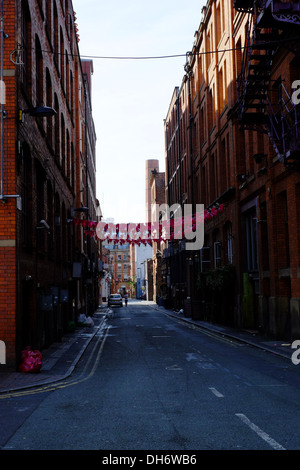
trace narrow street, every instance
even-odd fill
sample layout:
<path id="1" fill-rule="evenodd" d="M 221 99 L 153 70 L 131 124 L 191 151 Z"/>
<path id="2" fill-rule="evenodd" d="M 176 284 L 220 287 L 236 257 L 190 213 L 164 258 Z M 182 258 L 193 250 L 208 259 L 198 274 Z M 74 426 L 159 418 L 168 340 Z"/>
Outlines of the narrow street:
<path id="1" fill-rule="evenodd" d="M 215 450 L 294 450 L 300 448 L 299 427 L 299 401 L 300 379 L 299 369 L 289 361 L 243 344 L 216 337 L 197 328 L 189 327 L 178 319 L 170 318 L 163 310 L 139 301 L 130 301 L 128 307 L 115 308 L 113 317 L 107 319 L 101 329 L 90 344 L 73 375 L 65 381 L 0 400 L 0 413 L 7 427 L 1 431 L 0 448 L 7 450 L 143 450 L 182 451 Z"/>

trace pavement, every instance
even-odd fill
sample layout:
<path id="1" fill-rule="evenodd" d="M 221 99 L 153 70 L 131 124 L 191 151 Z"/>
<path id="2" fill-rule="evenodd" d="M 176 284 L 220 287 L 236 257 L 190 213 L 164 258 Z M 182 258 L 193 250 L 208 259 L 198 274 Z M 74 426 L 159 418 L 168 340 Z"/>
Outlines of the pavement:
<path id="1" fill-rule="evenodd" d="M 230 339 L 233 341 L 237 341 L 270 353 L 276 356 L 280 356 L 290 360 L 294 351 L 292 348 L 292 343 L 285 340 L 274 340 L 262 335 L 259 331 L 249 330 L 238 330 L 230 327 L 219 325 L 184 317 L 183 315 L 168 312 L 168 315 L 177 318 L 184 322 L 216 335 Z"/>
<path id="2" fill-rule="evenodd" d="M 107 305 L 103 305 L 94 313 L 92 326 L 81 326 L 76 328 L 75 332 L 71 333 L 65 335 L 60 342 L 52 344 L 49 348 L 41 351 L 42 355 L 42 367 L 40 373 L 25 373 L 14 370 L 10 370 L 5 366 L 0 366 L 0 394 L 6 394 L 39 386 L 57 382 L 67 378 L 71 375 L 87 347 L 101 327 L 109 312 Z M 177 319 L 193 327 L 201 329 L 212 334 L 245 343 L 250 346 L 260 349 L 271 354 L 291 360 L 293 352 L 291 343 L 286 341 L 272 340 L 261 335 L 257 331 L 245 330 L 241 331 L 236 329 L 193 319 L 186 317 L 180 313 L 160 307 L 156 303 L 144 301 L 146 304 L 166 315 Z"/>
<path id="3" fill-rule="evenodd" d="M 93 325 L 85 326 L 78 326 L 74 332 L 64 335 L 61 341 L 52 344 L 49 348 L 41 350 L 42 358 L 42 367 L 39 373 L 26 373 L 17 371 L 14 369 L 10 369 L 3 365 L 0 365 L 0 394 L 6 394 L 35 387 L 49 384 L 57 382 L 67 378 L 71 375 L 87 347 L 101 327 L 109 311 L 106 305 L 96 311 L 93 316 Z"/>

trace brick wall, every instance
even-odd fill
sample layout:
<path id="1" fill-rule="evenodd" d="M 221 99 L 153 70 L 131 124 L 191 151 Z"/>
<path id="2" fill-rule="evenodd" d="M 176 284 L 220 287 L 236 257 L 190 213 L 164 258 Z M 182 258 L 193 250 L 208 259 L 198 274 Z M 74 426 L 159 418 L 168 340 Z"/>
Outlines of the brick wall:
<path id="1" fill-rule="evenodd" d="M 16 198 L 3 198 L 0 202 L 0 339 L 6 343 L 7 365 L 13 365 L 16 357 L 15 345 L 16 335 L 16 320 L 15 316 L 16 308 L 16 213 L 15 215 L 16 202 Z M 9 54 L 5 53 L 3 59 L 3 72 L 6 91 L 6 102 L 4 106 L 7 115 L 3 121 L 3 135 L 0 136 L 3 140 L 3 147 L 2 186 L 3 192 L 1 196 L 16 195 L 15 176 L 16 171 L 15 158 L 15 138 L 14 117 L 16 101 L 15 100 L 15 81 L 14 77 L 15 69 L 9 58 Z M 12 51 L 15 47 L 14 39 L 15 35 L 15 13 L 14 8 L 11 3 L 4 2 L 4 31 L 8 38 L 4 39 L 4 43 L 5 51 Z"/>
<path id="2" fill-rule="evenodd" d="M 204 11 L 186 67 L 181 87 L 173 94 L 165 125 L 166 145 L 166 168 L 167 194 L 170 198 L 170 204 L 184 202 L 203 204 L 208 211 L 218 203 L 224 204 L 224 212 L 205 223 L 205 242 L 210 253 L 210 269 L 215 267 L 214 242 L 221 241 L 221 266 L 233 261 L 237 273 L 235 298 L 234 316 L 214 316 L 214 320 L 230 322 L 238 326 L 251 326 L 271 334 L 286 336 L 299 334 L 300 290 L 299 264 L 299 173 L 287 169 L 276 157 L 275 151 L 268 136 L 253 129 L 241 129 L 237 111 L 237 77 L 241 70 L 241 47 L 245 45 L 247 16 L 234 11 L 233 2 L 211 0 Z M 299 60 L 295 52 L 282 48 L 277 51 L 272 71 L 272 87 L 281 77 L 287 90 L 291 90 L 292 81 L 298 79 L 297 75 Z M 244 289 L 245 275 L 249 277 L 252 299 L 251 322 L 243 310 L 243 298 L 247 304 L 246 293 Z M 186 287 L 193 299 L 197 299 L 196 284 L 198 261 L 192 256 L 195 271 L 192 277 L 186 276 Z M 257 254 L 247 240 L 252 228 L 257 235 Z M 227 224 L 231 224 L 232 261 L 228 258 L 229 241 Z M 258 152 L 267 156 L 257 163 L 253 157 Z M 182 190 L 180 195 L 176 183 L 182 177 Z M 189 106 L 192 114 L 192 121 L 188 120 Z M 177 139 L 180 134 L 181 139 L 179 152 Z M 181 162 L 177 170 L 175 162 Z M 272 104 L 275 95 L 272 90 Z"/>
<path id="3" fill-rule="evenodd" d="M 4 145 L 4 194 L 21 196 L 0 201 L 0 339 L 6 343 L 8 364 L 17 366 L 21 349 L 27 345 L 42 348 L 59 338 L 69 320 L 75 320 L 74 304 L 78 310 L 84 307 L 83 279 L 72 279 L 72 261 L 83 262 L 89 254 L 81 255 L 87 245 L 83 243 L 83 232 L 70 224 L 72 209 L 86 205 L 86 195 L 80 190 L 86 181 L 85 168 L 85 129 L 84 125 L 85 109 L 84 79 L 77 45 L 77 31 L 74 21 L 72 2 L 52 2 L 32 0 L 22 2 L 4 2 L 4 30 L 9 36 L 4 42 L 4 78 L 7 95 L 6 105 L 7 117 L 4 121 L 3 141 Z M 25 112 L 19 120 L 19 110 L 27 110 L 38 106 L 55 108 L 56 116 L 37 118 Z M 95 183 L 93 164 L 90 176 L 90 195 Z M 11 56 L 18 44 L 25 48 L 20 56 L 16 52 Z M 49 231 L 40 227 L 40 220 L 45 220 L 49 226 Z M 91 116 L 88 126 L 92 126 Z M 92 138 L 91 147 L 95 144 Z"/>

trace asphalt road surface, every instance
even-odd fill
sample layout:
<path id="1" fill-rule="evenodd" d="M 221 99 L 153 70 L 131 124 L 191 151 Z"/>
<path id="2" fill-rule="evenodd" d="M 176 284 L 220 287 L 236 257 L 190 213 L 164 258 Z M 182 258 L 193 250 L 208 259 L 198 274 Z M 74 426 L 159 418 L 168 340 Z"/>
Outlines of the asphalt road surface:
<path id="1" fill-rule="evenodd" d="M 114 308 L 114 317 L 108 318 L 87 349 L 73 375 L 66 380 L 43 389 L 32 390 L 27 393 L 0 400 L 1 425 L 0 446 L 1 450 L 94 450 L 111 451 L 116 450 L 176 451 L 178 455 L 186 451 L 215 450 L 300 450 L 299 423 L 300 369 L 290 361 L 246 345 L 220 338 L 167 316 L 164 310 L 144 302 L 130 301 L 128 307 Z"/>

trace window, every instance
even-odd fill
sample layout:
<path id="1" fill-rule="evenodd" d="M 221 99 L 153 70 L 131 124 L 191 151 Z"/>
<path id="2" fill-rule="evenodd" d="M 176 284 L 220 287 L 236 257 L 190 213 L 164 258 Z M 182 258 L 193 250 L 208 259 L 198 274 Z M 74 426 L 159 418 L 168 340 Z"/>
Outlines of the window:
<path id="1" fill-rule="evenodd" d="M 73 74 L 71 70 L 70 73 L 70 90 L 69 103 L 71 116 L 73 119 L 74 115 L 74 85 Z"/>
<path id="2" fill-rule="evenodd" d="M 59 108 L 58 99 L 56 95 L 55 94 L 55 99 L 54 99 L 56 115 L 55 116 L 55 157 L 57 161 L 58 162 L 59 162 L 60 156 L 60 112 Z"/>
<path id="3" fill-rule="evenodd" d="M 52 94 L 52 85 L 50 73 L 48 68 L 47 67 L 46 74 L 46 94 L 47 100 L 46 102 L 47 106 L 52 108 L 53 104 L 52 99 L 53 101 Z M 46 121 L 47 129 L 47 138 L 52 148 L 53 145 L 52 139 L 53 133 L 53 117 L 49 117 Z"/>
<path id="4" fill-rule="evenodd" d="M 58 67 L 59 55 L 59 39 L 58 34 L 59 36 L 58 19 L 58 15 L 57 11 L 56 2 L 54 4 L 54 36 L 53 40 L 54 52 L 54 59 L 56 66 L 57 67 Z"/>
<path id="5" fill-rule="evenodd" d="M 221 242 L 218 241 L 214 243 L 214 267 L 216 268 L 220 266 L 221 266 Z"/>
<path id="6" fill-rule="evenodd" d="M 208 188 L 208 173 L 207 169 L 208 167 L 208 163 L 207 163 L 203 165 L 202 169 L 202 173 L 201 177 L 202 181 L 202 200 L 204 205 L 207 206 L 209 201 Z"/>
<path id="7" fill-rule="evenodd" d="M 221 8 L 220 3 L 216 10 L 216 45 L 218 46 L 219 43 L 222 35 L 222 31 L 221 16 Z"/>
<path id="8" fill-rule="evenodd" d="M 67 260 L 69 263 L 72 262 L 73 243 L 74 239 L 74 228 L 73 224 L 69 223 L 67 223 Z M 67 212 L 67 219 L 70 220 L 71 218 L 71 212 L 69 209 Z"/>
<path id="9" fill-rule="evenodd" d="M 211 31 L 210 29 L 207 33 L 206 38 L 206 53 L 207 51 L 206 58 L 206 62 L 207 70 L 209 67 L 212 59 L 211 55 L 212 56 L 210 52 L 212 50 L 211 39 Z"/>
<path id="10" fill-rule="evenodd" d="M 224 108 L 224 81 L 223 72 L 223 68 L 220 68 L 218 73 L 219 85 L 218 89 L 219 93 L 219 113 L 221 114 Z"/>
<path id="11" fill-rule="evenodd" d="M 267 213 L 267 206 L 266 202 L 265 202 L 261 204 L 260 209 L 260 213 L 259 220 L 260 224 L 261 244 L 261 257 L 262 257 L 261 261 L 262 269 L 265 271 L 269 270 L 269 249 L 268 234 Z"/>
<path id="12" fill-rule="evenodd" d="M 242 69 L 242 42 L 240 37 L 236 44 L 235 56 L 236 64 L 236 77 L 238 78 L 241 73 Z"/>
<path id="13" fill-rule="evenodd" d="M 213 242 L 214 264 L 214 268 L 221 266 L 222 262 L 221 253 L 221 249 L 222 247 L 220 233 L 219 229 L 216 229 L 213 233 Z"/>
<path id="14" fill-rule="evenodd" d="M 36 102 L 37 106 L 42 105 L 44 101 L 43 96 L 43 87 L 44 89 L 43 82 L 43 57 L 40 42 L 38 37 L 36 36 L 35 44 L 36 54 Z"/>
<path id="15" fill-rule="evenodd" d="M 287 195 L 286 191 L 284 191 L 278 195 L 276 199 L 277 211 L 277 242 L 279 250 L 278 251 L 278 263 L 279 269 L 286 268 L 290 266 L 290 252 L 288 218 L 288 212 Z"/>
<path id="16" fill-rule="evenodd" d="M 225 138 L 222 140 L 220 144 L 220 159 L 219 163 L 220 177 L 220 192 L 221 194 L 226 190 L 228 186 L 227 179 L 227 163 L 226 146 L 226 142 Z"/>
<path id="17" fill-rule="evenodd" d="M 74 27 L 71 14 L 70 16 L 69 14 L 69 25 L 70 37 L 70 41 L 71 53 L 73 56 L 74 42 Z"/>
<path id="18" fill-rule="evenodd" d="M 67 51 L 65 53 L 66 75 L 66 97 L 68 101 L 69 107 L 70 105 L 70 68 L 69 59 Z"/>
<path id="19" fill-rule="evenodd" d="M 75 164 L 74 147 L 72 141 L 71 143 L 71 183 L 71 187 L 74 188 L 75 182 Z"/>
<path id="20" fill-rule="evenodd" d="M 21 80 L 23 84 L 24 88 L 29 96 L 31 93 L 31 71 L 32 67 L 31 46 L 30 48 L 31 40 L 31 19 L 27 1 L 22 1 L 22 13 L 21 36 L 21 46 L 23 50 L 22 63 L 20 67 L 21 75 Z"/>
<path id="21" fill-rule="evenodd" d="M 64 42 L 64 38 L 63 33 L 61 28 L 60 30 L 60 65 L 61 83 L 62 86 L 64 90 L 65 88 L 65 57 Z"/>
<path id="22" fill-rule="evenodd" d="M 65 122 L 63 114 L 61 114 L 61 165 L 63 174 L 65 174 L 66 170 L 66 139 Z"/>
<path id="23" fill-rule="evenodd" d="M 245 213 L 244 218 L 245 224 L 246 246 L 246 250 L 247 270 L 250 272 L 258 270 L 258 251 L 257 228 L 257 220 L 256 207 Z"/>
<path id="24" fill-rule="evenodd" d="M 206 132 L 205 125 L 205 104 L 201 107 L 200 116 L 200 121 L 199 125 L 200 135 L 200 145 L 203 145 L 205 141 L 206 134 L 204 133 Z"/>
<path id="25" fill-rule="evenodd" d="M 226 242 L 227 254 L 226 252 L 227 262 L 229 264 L 233 264 L 233 243 L 232 226 L 231 222 L 227 222 L 225 226 L 225 232 Z"/>
<path id="26" fill-rule="evenodd" d="M 54 229 L 55 239 L 54 237 L 55 243 L 55 252 L 56 260 L 60 260 L 61 256 L 61 210 L 60 199 L 58 194 L 56 194 L 55 197 L 55 204 Z"/>
<path id="27" fill-rule="evenodd" d="M 53 229 L 53 191 L 52 186 L 50 181 L 48 179 L 47 186 L 47 193 L 46 214 L 46 219 L 50 229 L 49 233 L 47 237 L 48 255 L 52 259 L 54 255 L 54 250 Z"/>
<path id="28" fill-rule="evenodd" d="M 66 139 L 66 155 L 67 173 L 67 178 L 69 183 L 71 184 L 71 164 L 70 145 L 70 136 L 69 131 L 67 128 Z"/>
<path id="29" fill-rule="evenodd" d="M 66 221 L 67 219 L 65 203 L 63 201 L 62 205 L 61 216 L 61 222 L 62 246 L 62 257 L 63 261 L 67 261 L 68 257 L 68 249 L 67 230 L 67 225 L 68 225 Z"/>
<path id="30" fill-rule="evenodd" d="M 218 87 L 219 95 L 219 109 L 220 113 L 222 113 L 227 104 L 228 100 L 227 91 L 228 93 L 227 86 L 227 72 L 226 61 L 225 59 L 223 66 L 219 70 L 219 89 Z"/>
<path id="31" fill-rule="evenodd" d="M 51 45 L 52 42 L 52 4 L 52 0 L 47 0 L 46 3 L 46 31 Z"/>
<path id="32" fill-rule="evenodd" d="M 210 269 L 210 262 L 211 264 L 210 255 L 210 248 L 208 238 L 207 240 L 207 236 L 205 239 L 203 248 L 200 251 L 200 266 L 201 272 L 204 272 Z"/>
<path id="33" fill-rule="evenodd" d="M 217 161 L 217 154 L 216 152 L 210 156 L 210 165 L 209 169 L 210 173 L 210 198 L 209 200 L 210 202 L 215 200 L 217 195 L 218 182 L 217 181 L 217 166 L 218 168 Z"/>
<path id="34" fill-rule="evenodd" d="M 209 133 L 213 126 L 213 119 L 214 111 L 213 100 L 212 91 L 210 88 L 207 95 L 208 105 L 207 103 L 208 119 L 208 131 Z"/>
<path id="35" fill-rule="evenodd" d="M 40 221 L 46 219 L 45 210 L 45 186 L 46 176 L 44 171 L 42 167 L 39 162 L 36 162 L 36 227 L 40 227 Z M 46 231 L 41 229 L 36 229 L 37 245 L 37 249 L 42 252 L 46 251 L 45 250 L 45 235 Z"/>

